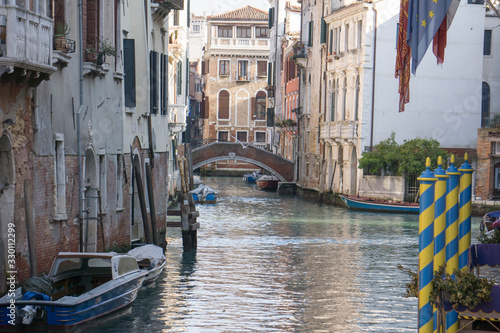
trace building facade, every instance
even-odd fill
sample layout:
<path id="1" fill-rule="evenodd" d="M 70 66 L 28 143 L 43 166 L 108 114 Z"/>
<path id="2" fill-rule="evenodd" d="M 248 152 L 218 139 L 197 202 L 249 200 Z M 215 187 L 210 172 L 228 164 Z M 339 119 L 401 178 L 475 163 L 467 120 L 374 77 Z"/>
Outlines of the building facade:
<path id="1" fill-rule="evenodd" d="M 268 13 L 250 6 L 208 17 L 208 43 L 203 58 L 202 73 L 204 77 L 205 92 L 205 104 L 203 136 L 204 140 L 251 143 L 267 149 L 271 131 L 267 127 L 266 101 L 267 97 L 266 91 L 268 70 L 269 42 Z M 225 162 L 218 162 L 218 168 L 249 168 L 249 164 L 229 160 Z"/>
<path id="2" fill-rule="evenodd" d="M 36 7 L 28 0 L 23 7 L 14 0 L 0 6 L 0 71 L 2 78 L 0 93 L 4 95 L 0 109 L 0 177 L 2 189 L 0 196 L 0 222 L 16 224 L 16 259 L 18 278 L 21 282 L 32 274 L 48 270 L 55 255 L 61 251 L 105 251 L 146 239 L 142 223 L 152 223 L 150 214 L 154 208 L 158 232 L 165 232 L 167 204 L 175 183 L 175 145 L 185 126 L 187 70 L 181 74 L 176 70 L 179 59 L 170 52 L 168 15 L 176 10 L 186 26 L 188 15 L 183 9 L 183 1 L 109 2 L 98 0 L 84 0 L 81 7 L 77 1 L 60 0 L 48 1 L 41 0 Z M 11 26 L 15 22 L 33 23 L 40 31 Z M 25 34 L 24 51 L 17 54 L 12 50 L 20 50 L 18 33 Z M 36 237 L 29 238 L 26 221 L 36 230 Z M 157 201 L 141 201 L 150 192 Z M 5 256 L 1 256 L 0 266 L 5 268 Z M 26 17 L 29 21 L 15 20 L 19 15 Z M 6 249 L 7 243 L 2 239 L 0 248 Z M 140 213 L 142 208 L 149 213 L 147 217 Z M 25 211 L 25 205 L 30 202 L 31 208 Z M 81 15 L 83 26 L 78 26 Z M 184 84 L 178 85 L 178 76 Z"/>

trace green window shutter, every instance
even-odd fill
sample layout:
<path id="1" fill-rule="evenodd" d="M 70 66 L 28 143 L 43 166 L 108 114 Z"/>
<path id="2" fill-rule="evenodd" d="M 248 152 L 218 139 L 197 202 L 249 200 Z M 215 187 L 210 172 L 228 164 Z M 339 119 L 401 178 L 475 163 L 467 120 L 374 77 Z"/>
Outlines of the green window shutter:
<path id="1" fill-rule="evenodd" d="M 136 107 L 136 93 L 135 60 L 135 39 L 123 39 L 124 57 L 124 72 L 125 76 L 124 81 L 125 103 L 126 107 Z"/>
<path id="2" fill-rule="evenodd" d="M 323 17 L 321 20 L 321 39 L 320 43 L 322 43 L 322 44 L 326 43 L 327 27 L 326 23 Z"/>
<path id="3" fill-rule="evenodd" d="M 273 84 L 273 79 L 272 81 L 273 77 L 273 64 L 274 63 L 270 62 L 268 64 L 268 86 L 272 86 Z"/>
<path id="4" fill-rule="evenodd" d="M 269 8 L 268 23 L 268 27 L 271 28 L 274 26 L 274 14 L 275 8 L 273 7 L 271 8 Z"/>
<path id="5" fill-rule="evenodd" d="M 178 62 L 177 71 L 177 95 L 181 95 L 182 93 L 182 61 Z"/>
<path id="6" fill-rule="evenodd" d="M 267 108 L 267 127 L 273 127 L 274 125 L 274 108 Z"/>

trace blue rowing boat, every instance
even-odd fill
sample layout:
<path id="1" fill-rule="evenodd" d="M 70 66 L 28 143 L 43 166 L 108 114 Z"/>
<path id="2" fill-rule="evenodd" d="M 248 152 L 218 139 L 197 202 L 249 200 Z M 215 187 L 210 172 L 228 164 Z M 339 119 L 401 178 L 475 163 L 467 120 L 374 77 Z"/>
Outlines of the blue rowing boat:
<path id="1" fill-rule="evenodd" d="M 419 214 L 419 203 L 397 202 L 390 202 L 386 200 L 380 200 L 368 198 L 356 197 L 352 197 L 343 195 L 339 195 L 347 207 L 352 210 L 371 211 L 376 212 L 399 213 L 404 213 Z"/>

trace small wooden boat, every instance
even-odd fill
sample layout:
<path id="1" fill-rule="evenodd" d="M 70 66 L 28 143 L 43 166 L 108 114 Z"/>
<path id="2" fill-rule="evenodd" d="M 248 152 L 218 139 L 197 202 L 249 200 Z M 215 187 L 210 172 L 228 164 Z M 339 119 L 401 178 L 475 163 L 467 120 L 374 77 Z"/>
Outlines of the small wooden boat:
<path id="1" fill-rule="evenodd" d="M 217 199 L 218 192 L 206 185 L 202 184 L 199 187 L 189 192 L 193 197 L 195 203 L 210 204 L 215 204 Z"/>
<path id="2" fill-rule="evenodd" d="M 354 197 L 343 195 L 339 195 L 347 207 L 352 210 L 372 211 L 377 212 L 404 213 L 419 214 L 419 203 L 393 202 L 385 200 L 379 200 L 368 198 L 358 197 Z"/>
<path id="3" fill-rule="evenodd" d="M 162 248 L 158 246 L 151 244 L 147 244 L 130 250 L 127 254 L 135 258 L 136 258 L 139 268 L 147 272 L 143 282 L 143 286 L 147 286 L 153 284 L 157 280 L 159 276 L 162 272 L 166 263 L 166 258 Z"/>
<path id="4" fill-rule="evenodd" d="M 48 277 L 35 277 L 30 279 L 20 288 L 10 291 L 0 299 L 0 330 L 12 328 L 14 323 L 27 331 L 43 329 L 58 330 L 73 330 L 76 326 L 114 312 L 132 303 L 136 298 L 138 290 L 142 286 L 144 279 L 148 272 L 139 269 L 136 258 L 127 255 L 112 253 L 96 253 L 62 252 L 55 258 Z M 44 283 L 27 283 L 31 281 Z"/>
<path id="5" fill-rule="evenodd" d="M 256 180 L 257 188 L 260 190 L 276 190 L 278 186 L 279 179 L 277 177 L 270 175 L 263 175 Z"/>

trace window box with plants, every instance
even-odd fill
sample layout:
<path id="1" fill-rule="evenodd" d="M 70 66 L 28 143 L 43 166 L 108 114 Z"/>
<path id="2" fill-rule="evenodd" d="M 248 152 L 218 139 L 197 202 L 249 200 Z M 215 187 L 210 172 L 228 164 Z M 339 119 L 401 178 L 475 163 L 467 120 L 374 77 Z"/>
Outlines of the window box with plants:
<path id="1" fill-rule="evenodd" d="M 106 62 L 106 56 L 111 56 L 116 57 L 116 48 L 110 43 L 106 40 L 100 40 L 98 49 L 91 47 L 86 50 L 86 59 L 87 61 L 96 63 L 96 65 L 101 66 Z"/>
<path id="2" fill-rule="evenodd" d="M 55 26 L 54 35 L 53 42 L 54 40 L 54 49 L 59 51 L 66 52 L 68 48 L 67 43 L 67 37 L 70 31 L 70 29 L 67 23 L 61 21 L 57 22 L 56 22 Z"/>

